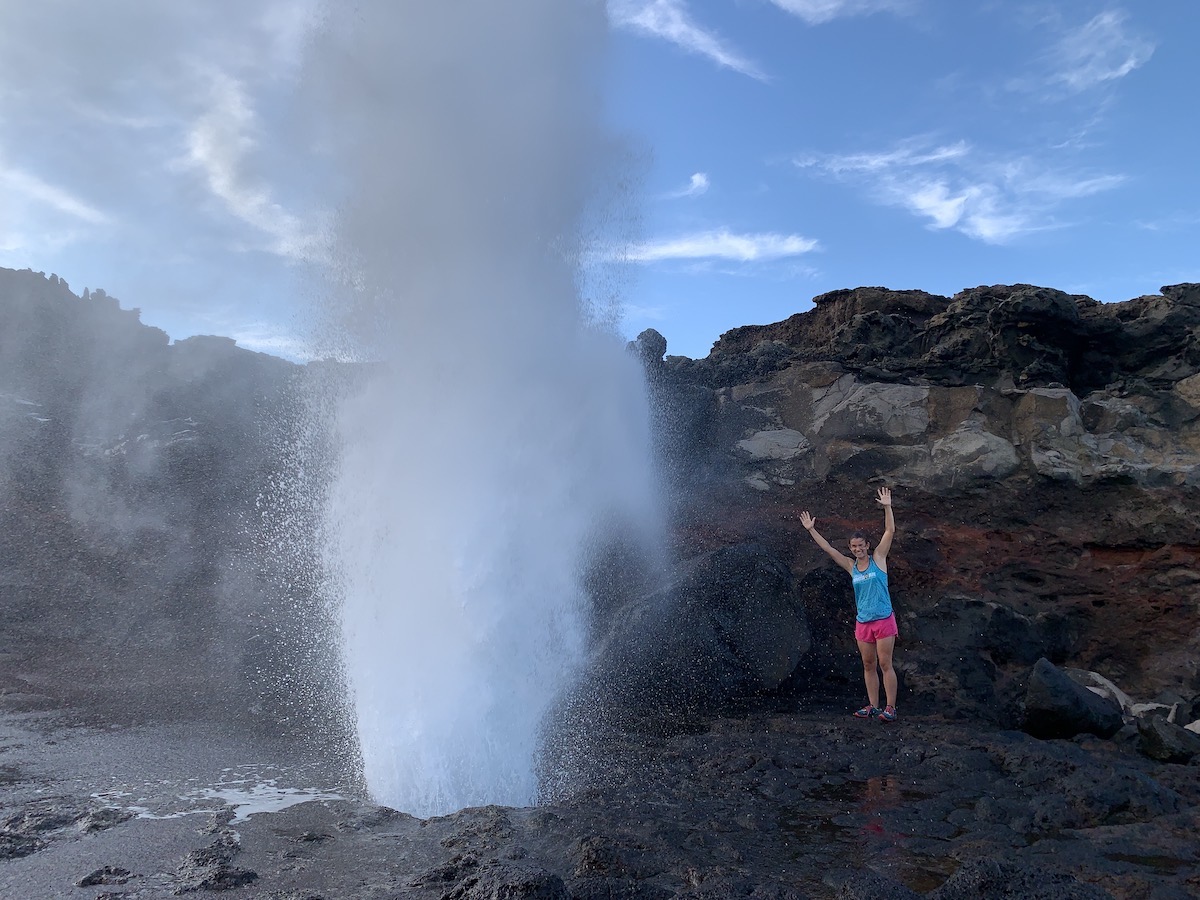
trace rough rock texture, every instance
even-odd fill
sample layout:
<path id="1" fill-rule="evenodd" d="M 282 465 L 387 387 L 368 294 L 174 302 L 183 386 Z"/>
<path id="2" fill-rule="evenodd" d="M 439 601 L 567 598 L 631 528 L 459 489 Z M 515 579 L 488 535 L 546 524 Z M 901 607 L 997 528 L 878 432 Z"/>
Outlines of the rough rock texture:
<path id="1" fill-rule="evenodd" d="M 997 859 L 984 859 L 967 862 L 944 884 L 930 895 L 933 900 L 969 900 L 981 897 L 1000 898 L 1042 898 L 1049 900 L 1104 900 L 1112 895 L 1099 888 L 1080 882 L 1066 873 L 1050 872 Z"/>
<path id="2" fill-rule="evenodd" d="M 269 728 L 302 715 L 317 715 L 317 686 L 329 680 L 330 662 L 306 636 L 325 627 L 309 571 L 295 563 L 305 554 L 304 510 L 279 503 L 293 492 L 291 449 L 302 434 L 300 390 L 322 372 L 238 347 L 227 337 L 198 336 L 170 344 L 166 333 L 140 323 L 137 310 L 124 310 L 101 290 L 77 296 L 56 276 L 0 268 L 0 635 L 14 658 L 0 669 L 0 709 L 31 708 L 53 702 L 38 687 L 54 669 L 70 668 L 73 678 L 55 684 L 77 698 L 112 696 L 108 687 L 130 675 L 162 685 L 161 697 L 144 693 L 137 702 L 149 706 L 184 697 Z"/>
<path id="3" fill-rule="evenodd" d="M 1186 764 L 1200 756 L 1200 737 L 1179 726 L 1156 717 L 1151 716 L 1139 720 L 1137 724 L 1141 750 L 1149 757 L 1165 762 Z"/>
<path id="4" fill-rule="evenodd" d="M 629 707 L 704 710 L 725 701 L 777 690 L 795 671 L 811 644 L 804 610 L 794 592 L 792 575 L 785 562 L 760 545 L 749 543 L 718 550 L 691 560 L 668 587 L 648 596 L 635 598 L 613 613 L 595 655 L 596 676 L 606 695 Z"/>
<path id="5" fill-rule="evenodd" d="M 912 376 L 937 384 L 1008 383 L 1021 387 L 1064 385 L 1084 394 L 1132 377 L 1168 387 L 1193 374 L 1200 362 L 1195 330 L 1200 321 L 1200 285 L 1186 284 L 1164 287 L 1159 297 L 1143 297 L 1117 304 L 1101 304 L 1085 296 L 1029 285 L 980 286 L 948 298 L 916 290 L 896 291 L 874 286 L 835 291 L 814 298 L 814 309 L 773 325 L 740 327 L 724 334 L 704 360 L 672 359 L 674 367 L 714 388 L 758 381 L 797 362 L 834 361 L 873 380 L 892 381 Z"/>
<path id="6" fill-rule="evenodd" d="M 1030 675 L 1025 701 L 1025 730 L 1036 737 L 1049 738 L 1070 738 L 1080 734 L 1088 733 L 1107 738 L 1116 734 L 1124 724 L 1120 705 L 1107 697 L 1103 697 L 1080 685 L 1044 658 L 1040 658 L 1035 664 Z"/>
<path id="7" fill-rule="evenodd" d="M 807 508 L 834 544 L 855 529 L 878 535 L 882 518 L 872 500 L 876 484 L 894 487 L 899 528 L 890 563 L 901 633 L 898 655 L 904 703 L 1020 724 L 1028 674 L 1037 658 L 1098 673 L 1141 703 L 1169 696 L 1191 711 L 1200 681 L 1200 285 L 1165 286 L 1160 294 L 1111 305 L 1029 284 L 968 289 L 951 298 L 875 287 L 838 291 L 815 298 L 815 308 L 774 325 L 740 328 L 723 335 L 705 360 L 670 357 L 648 363 L 662 430 L 690 423 L 671 474 L 680 489 L 680 551 L 684 556 L 755 539 L 790 560 L 815 642 L 802 670 L 851 689 L 857 676 L 849 613 L 850 588 L 802 530 L 798 514 Z M 661 346 L 646 334 L 638 344 L 647 350 Z"/>
<path id="8" fill-rule="evenodd" d="M 170 784 L 158 790 L 139 768 L 155 751 L 153 744 L 124 762 L 120 773 L 138 792 L 109 802 L 150 803 L 164 818 L 128 820 L 98 836 L 67 826 L 39 830 L 40 849 L 20 858 L 0 860 L 0 897 L 73 896 L 73 884 L 107 866 L 131 897 L 164 900 L 181 891 L 228 888 L 232 897 L 344 900 L 379 898 L 511 897 L 807 900 L 837 897 L 870 897 L 1190 898 L 1200 889 L 1200 768 L 1153 761 L 1125 744 L 1093 738 L 1042 740 L 974 722 L 949 723 L 936 716 L 905 716 L 890 725 L 850 718 L 843 707 L 817 704 L 708 720 L 682 733 L 624 729 L 599 743 L 588 781 L 563 797 L 532 808 L 476 807 L 425 821 L 357 799 L 316 801 L 232 821 L 233 810 L 202 817 L 168 815 L 182 804 Z M 16 811 L 32 803 L 41 814 L 51 811 L 38 792 L 61 794 L 98 742 L 138 739 L 72 727 L 48 732 L 65 764 L 57 770 L 0 790 L 0 802 Z M 44 739 L 29 742 L 9 731 L 0 747 L 0 764 L 32 762 L 45 753 Z M 260 747 L 253 756 L 280 763 L 271 776 L 294 786 L 277 745 L 273 754 Z M 195 751 L 184 744 L 156 750 L 191 763 Z"/>
<path id="9" fill-rule="evenodd" d="M 444 896 L 449 900 L 572 900 L 572 896 L 560 877 L 543 869 L 520 864 L 498 861 L 490 861 L 469 873 Z"/>
<path id="10" fill-rule="evenodd" d="M 1200 890 L 1200 783 L 1187 720 L 1200 711 L 1200 486 L 1196 474 L 1200 400 L 1200 293 L 1192 284 L 1112 306 L 1030 285 L 977 288 L 950 298 L 873 287 L 832 293 L 786 323 L 731 331 L 705 361 L 664 357 L 666 341 L 650 331 L 639 337 L 673 498 L 675 574 L 667 586 L 647 591 L 614 560 L 594 575 L 594 675 L 547 728 L 542 805 L 529 809 L 475 808 L 424 821 L 366 802 L 351 766 L 343 796 L 233 822 L 232 809 L 198 832 L 194 818 L 137 816 L 147 794 L 175 813 L 193 754 L 208 749 L 193 716 L 243 739 L 248 718 L 263 732 L 344 735 L 317 727 L 301 687 L 332 679 L 308 564 L 311 522 L 278 517 L 297 435 L 293 378 L 342 378 L 336 366 L 295 367 L 211 337 L 172 344 L 100 293 L 77 298 L 58 278 L 0 271 L 0 609 L 0 896 L 56 896 L 82 882 L 145 898 L 212 890 L 272 898 L 451 897 L 782 899 L 841 896 L 1192 897 Z M 803 533 L 798 513 L 811 510 L 829 539 L 880 527 L 875 485 L 894 485 L 899 526 L 890 566 L 899 620 L 900 720 L 889 725 L 847 716 L 862 700 L 849 583 Z M 1046 670 L 1065 672 L 1064 692 L 1106 693 L 1125 724 L 1108 740 L 1083 730 L 1066 740 L 1021 733 Z M 132 721 L 129 754 L 106 752 L 122 727 Z M 143 745 L 141 730 L 152 713 L 170 720 Z M 281 557 L 271 535 L 282 526 L 294 556 Z M 291 738 L 271 752 L 296 752 Z"/>

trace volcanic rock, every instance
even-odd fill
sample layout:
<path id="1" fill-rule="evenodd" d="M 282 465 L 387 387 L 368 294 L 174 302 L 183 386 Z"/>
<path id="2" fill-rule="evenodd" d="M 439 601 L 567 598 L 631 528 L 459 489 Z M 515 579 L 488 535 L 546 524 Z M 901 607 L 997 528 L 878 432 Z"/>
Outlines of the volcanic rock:
<path id="1" fill-rule="evenodd" d="M 1105 737 L 1113 736 L 1124 725 L 1119 704 L 1109 698 L 1103 697 L 1081 686 L 1045 658 L 1041 658 L 1036 662 L 1030 675 L 1028 689 L 1025 699 L 1025 730 L 1036 737 L 1047 738 L 1069 738 L 1082 733 L 1090 733 Z"/>
<path id="2" fill-rule="evenodd" d="M 61 877 L 52 861 L 176 828 L 189 840 L 159 866 L 158 883 L 177 890 L 243 887 L 278 897 L 393 895 L 635 897 L 800 898 L 828 872 L 853 865 L 864 890 L 962 895 L 1095 896 L 1085 878 L 1120 896 L 1186 896 L 1200 885 L 1196 767 L 1168 763 L 1193 751 L 1154 703 L 1193 717 L 1200 688 L 1200 464 L 1200 286 L 1180 285 L 1115 305 L 1028 284 L 967 289 L 953 298 L 876 287 L 832 292 L 786 322 L 728 332 L 705 361 L 666 356 L 663 336 L 645 332 L 633 346 L 646 368 L 658 447 L 672 487 L 671 548 L 682 561 L 666 585 L 650 591 L 620 570 L 620 553 L 590 574 L 593 669 L 572 709 L 549 723 L 541 808 L 475 808 L 425 822 L 360 800 L 314 803 L 238 822 L 243 845 L 220 819 L 206 848 L 176 819 L 127 821 L 88 798 L 45 800 L 25 768 L 42 769 L 37 747 L 4 743 L 0 782 L 7 795 L 0 839 L 6 889 L 39 865 L 62 883 L 118 857 L 97 858 Z M 214 716 L 227 725 L 343 738 L 346 722 L 322 716 L 305 685 L 338 693 L 337 667 L 313 636 L 328 635 L 313 574 L 315 511 L 280 517 L 300 434 L 296 398 L 317 380 L 354 380 L 333 363 L 298 367 L 211 337 L 171 343 L 99 291 L 77 298 L 59 278 L 0 271 L 0 629 L 5 640 L 0 686 L 13 709 L 37 693 L 49 708 L 70 699 L 93 717 Z M 836 547 L 855 529 L 879 535 L 875 487 L 893 486 L 898 529 L 888 565 L 898 620 L 899 721 L 887 725 L 850 718 L 863 693 L 849 580 L 804 534 L 798 514 L 809 509 Z M 918 868 L 868 877 L 865 872 L 892 859 Z M 1096 677 L 1112 702 L 1073 680 L 1082 672 Z M 1108 741 L 1122 708 L 1141 718 Z M 271 544 L 281 522 L 288 555 Z"/>
<path id="3" fill-rule="evenodd" d="M 762 545 L 747 543 L 698 556 L 684 564 L 672 584 L 658 592 L 632 601 L 616 612 L 596 656 L 596 676 L 609 694 L 625 705 L 638 708 L 678 706 L 691 709 L 776 689 L 794 672 L 811 644 L 805 613 L 794 592 L 792 575 L 787 565 Z"/>
<path id="4" fill-rule="evenodd" d="M 105 865 L 93 871 L 76 882 L 78 887 L 87 887 L 112 884 L 117 885 L 125 884 L 130 880 L 131 872 L 127 869 L 117 866 Z"/>
<path id="5" fill-rule="evenodd" d="M 1149 716 L 1138 720 L 1137 724 L 1141 751 L 1151 758 L 1166 762 L 1186 764 L 1200 757 L 1200 735 L 1194 734 L 1182 727 L 1155 716 Z"/>
<path id="6" fill-rule="evenodd" d="M 998 859 L 974 859 L 968 861 L 940 887 L 929 895 L 931 900 L 975 900 L 982 897 L 1017 900 L 1036 897 L 1040 900 L 1111 900 L 1112 895 L 1101 889 L 1078 880 L 1069 874 L 1051 871 Z"/>
<path id="7" fill-rule="evenodd" d="M 809 509 L 836 547 L 855 529 L 878 535 L 880 515 L 871 497 L 881 483 L 893 487 L 898 529 L 888 567 L 901 632 L 895 659 L 905 703 L 1020 726 L 1028 667 L 1041 655 L 1058 665 L 1095 672 L 1134 698 L 1193 697 L 1200 688 L 1200 633 L 1186 627 L 1163 633 L 1161 618 L 1193 622 L 1200 606 L 1200 471 L 1200 285 L 1166 286 L 1160 294 L 1114 304 L 1027 284 L 966 289 L 952 298 L 879 287 L 837 291 L 815 298 L 813 309 L 772 325 L 738 328 L 722 336 L 704 360 L 668 356 L 654 383 L 661 408 L 705 409 L 695 392 L 708 392 L 708 420 L 693 424 L 672 472 L 682 485 L 680 544 L 696 554 L 754 539 L 789 562 L 809 611 L 814 646 L 803 664 L 831 686 L 854 685 L 857 656 L 846 613 L 852 603 L 849 586 L 800 528 L 799 513 Z"/>
<path id="8" fill-rule="evenodd" d="M 501 861 L 490 861 L 470 873 L 457 885 L 444 895 L 447 900 L 538 900 L 572 900 L 572 896 L 559 876 L 539 868 Z"/>

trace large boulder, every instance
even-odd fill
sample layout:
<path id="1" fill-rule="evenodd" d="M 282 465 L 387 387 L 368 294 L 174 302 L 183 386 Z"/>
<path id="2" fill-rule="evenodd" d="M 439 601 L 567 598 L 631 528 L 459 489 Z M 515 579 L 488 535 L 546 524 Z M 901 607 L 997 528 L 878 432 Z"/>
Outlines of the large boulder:
<path id="1" fill-rule="evenodd" d="M 1035 663 L 1030 676 L 1025 701 L 1025 732 L 1040 738 L 1070 738 L 1083 733 L 1089 733 L 1107 738 L 1113 736 L 1124 724 L 1120 705 L 1110 698 L 1101 696 L 1078 683 L 1043 657 Z"/>
<path id="2" fill-rule="evenodd" d="M 665 704 L 693 707 L 733 700 L 780 687 L 795 670 L 812 644 L 804 609 L 794 592 L 792 574 L 786 563 L 760 544 L 747 543 L 714 551 L 686 562 L 670 585 L 653 594 L 632 600 L 614 612 L 607 634 L 596 654 L 595 671 L 607 694 L 628 707 L 657 708 Z"/>
<path id="3" fill-rule="evenodd" d="M 1138 719 L 1139 748 L 1143 754 L 1159 761 L 1186 764 L 1200 757 L 1200 736 L 1178 725 L 1159 717 L 1149 716 Z"/>
<path id="4" fill-rule="evenodd" d="M 1067 626 L 1061 617 L 1050 614 L 1025 615 L 1006 604 L 974 596 L 946 595 L 916 614 L 903 618 L 901 648 L 896 661 L 912 700 L 924 707 L 967 714 L 1011 726 L 1019 722 L 1020 680 L 1004 676 L 1005 666 L 1024 672 L 1041 657 L 1062 657 L 1067 641 Z"/>

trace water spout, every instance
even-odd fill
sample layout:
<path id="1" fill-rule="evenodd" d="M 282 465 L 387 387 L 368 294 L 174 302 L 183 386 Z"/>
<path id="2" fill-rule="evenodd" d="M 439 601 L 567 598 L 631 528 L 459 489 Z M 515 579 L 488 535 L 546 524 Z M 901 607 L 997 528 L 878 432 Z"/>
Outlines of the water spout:
<path id="1" fill-rule="evenodd" d="M 603 4 L 582 0 L 466 0 L 454 3 L 362 3 L 351 18 L 330 17 L 311 43 L 304 102 L 321 115 L 323 147 L 346 184 L 333 243 L 344 279 L 330 293 L 330 328 L 353 358 L 371 361 L 335 409 L 338 462 L 325 513 L 329 580 L 341 612 L 346 673 L 353 696 L 366 779 L 377 801 L 427 816 L 482 803 L 529 804 L 536 799 L 538 756 L 545 714 L 578 674 L 586 649 L 589 598 L 583 586 L 586 567 L 608 535 L 644 532 L 654 542 L 658 507 L 642 374 L 619 339 L 594 323 L 580 290 L 585 218 L 613 153 L 600 118 L 598 68 L 606 27 Z"/>

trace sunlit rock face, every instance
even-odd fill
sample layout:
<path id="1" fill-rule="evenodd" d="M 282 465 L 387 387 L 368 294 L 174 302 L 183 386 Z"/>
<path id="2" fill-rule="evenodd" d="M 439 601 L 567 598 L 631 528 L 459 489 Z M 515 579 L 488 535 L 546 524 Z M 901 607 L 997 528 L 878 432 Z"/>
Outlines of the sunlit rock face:
<path id="1" fill-rule="evenodd" d="M 745 433 L 734 446 L 750 464 L 761 458 L 767 465 L 756 481 L 828 476 L 844 466 L 935 491 L 964 488 L 1023 472 L 1077 484 L 1130 481 L 1148 486 L 1195 485 L 1200 441 L 1200 410 L 1193 387 L 1200 365 L 1191 335 L 1200 322 L 1200 287 L 1181 285 L 1163 289 L 1163 295 L 1107 305 L 1043 288 L 997 286 L 966 291 L 950 300 L 922 293 L 863 288 L 820 296 L 815 309 L 776 325 L 737 329 L 724 336 L 706 360 L 672 360 L 668 368 L 678 380 L 717 383 L 753 369 L 746 360 L 757 359 L 766 369 L 760 376 L 717 389 Z M 774 449 L 770 435 L 799 433 L 789 454 Z"/>
<path id="2" fill-rule="evenodd" d="M 809 509 L 835 545 L 856 528 L 879 534 L 881 520 L 871 498 L 876 484 L 896 489 L 899 530 L 892 559 L 903 646 L 898 662 L 915 701 L 966 709 L 1015 724 L 1024 680 L 1037 656 L 1099 671 L 1139 697 L 1190 702 L 1200 691 L 1196 635 L 1161 625 L 1193 620 L 1200 603 L 1200 558 L 1200 404 L 1196 400 L 1200 361 L 1193 334 L 1200 325 L 1200 286 L 1184 284 L 1114 305 L 1029 285 L 976 287 L 948 299 L 918 291 L 859 288 L 817 296 L 814 309 L 776 324 L 731 330 L 701 361 L 669 356 L 656 364 L 658 390 L 681 410 L 698 408 L 697 391 L 708 390 L 707 420 L 676 472 L 703 473 L 704 490 L 692 478 L 693 518 L 685 530 L 695 551 L 704 553 L 752 536 L 791 558 L 814 635 L 814 655 L 834 677 L 852 656 L 849 588 L 824 573 L 825 559 L 799 526 L 799 511 Z"/>

